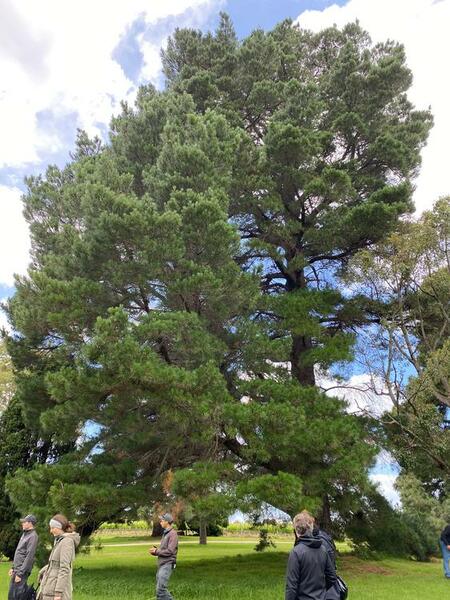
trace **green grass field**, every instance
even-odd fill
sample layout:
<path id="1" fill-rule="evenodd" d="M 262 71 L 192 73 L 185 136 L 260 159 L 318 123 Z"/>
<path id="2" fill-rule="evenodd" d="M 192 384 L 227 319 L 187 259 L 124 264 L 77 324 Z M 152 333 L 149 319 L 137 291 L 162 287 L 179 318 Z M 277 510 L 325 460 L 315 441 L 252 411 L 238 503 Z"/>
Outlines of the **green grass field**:
<path id="1" fill-rule="evenodd" d="M 199 546 L 196 540 L 181 540 L 178 567 L 173 575 L 170 588 L 176 600 L 282 600 L 284 596 L 284 574 L 288 551 L 292 543 L 288 541 L 277 542 L 277 548 L 260 554 L 253 551 L 255 540 L 220 539 L 211 541 L 207 546 Z M 149 541 L 140 540 L 136 543 L 126 538 L 107 539 L 101 550 L 92 549 L 90 555 L 77 555 L 74 571 L 74 600 L 150 600 L 155 598 L 154 591 L 155 559 L 148 554 Z M 443 600 L 450 597 L 450 581 L 443 579 L 441 563 L 416 563 L 404 560 L 390 559 L 375 562 L 364 561 L 349 555 L 340 558 L 340 572 L 350 585 L 350 600 Z M 8 564 L 4 563 L 0 565 L 0 598 L 6 598 Z"/>

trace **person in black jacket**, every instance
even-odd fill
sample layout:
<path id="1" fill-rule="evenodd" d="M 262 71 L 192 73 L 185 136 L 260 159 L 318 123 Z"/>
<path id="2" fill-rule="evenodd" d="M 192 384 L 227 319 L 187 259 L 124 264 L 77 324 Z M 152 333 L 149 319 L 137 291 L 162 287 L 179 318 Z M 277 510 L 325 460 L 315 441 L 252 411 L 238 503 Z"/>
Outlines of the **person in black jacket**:
<path id="1" fill-rule="evenodd" d="M 440 544 L 442 552 L 443 560 L 444 574 L 446 578 L 450 579 L 450 569 L 449 565 L 450 559 L 450 524 L 448 524 L 443 530 L 440 537 Z"/>
<path id="2" fill-rule="evenodd" d="M 335 567 L 320 539 L 313 536 L 314 519 L 308 511 L 303 511 L 294 517 L 294 527 L 298 541 L 289 555 L 286 578 L 286 587 L 285 600 L 326 600 L 327 589 L 335 587 L 336 582 Z"/>
<path id="3" fill-rule="evenodd" d="M 337 570 L 336 559 L 336 547 L 334 542 L 331 536 L 325 531 L 319 528 L 315 522 L 313 530 L 313 536 L 320 540 L 328 555 L 336 571 Z M 329 588 L 326 593 L 325 600 L 340 600 L 340 592 L 337 586 L 335 585 Z"/>
<path id="4" fill-rule="evenodd" d="M 23 533 L 16 548 L 12 567 L 9 572 L 10 580 L 10 585 L 8 595 L 8 600 L 20 600 L 28 589 L 27 583 L 27 579 L 31 572 L 33 567 L 38 540 L 38 536 L 35 530 L 36 518 L 34 515 L 28 515 L 21 519 Z"/>
<path id="5" fill-rule="evenodd" d="M 336 547 L 334 542 L 331 536 L 324 530 L 320 529 L 315 520 L 314 522 L 313 536 L 321 541 L 322 545 L 326 550 L 335 569 L 337 571 L 336 558 Z M 335 586 L 328 589 L 326 593 L 325 600 L 340 600 L 340 596 L 341 597 L 339 588 L 335 584 Z M 295 544 L 296 546 L 299 542 L 299 539 L 296 535 Z"/>
<path id="6" fill-rule="evenodd" d="M 313 530 L 313 536 L 321 540 L 322 544 L 326 550 L 333 564 L 336 569 L 336 547 L 334 542 L 331 536 L 325 531 L 319 528 L 315 522 Z"/>

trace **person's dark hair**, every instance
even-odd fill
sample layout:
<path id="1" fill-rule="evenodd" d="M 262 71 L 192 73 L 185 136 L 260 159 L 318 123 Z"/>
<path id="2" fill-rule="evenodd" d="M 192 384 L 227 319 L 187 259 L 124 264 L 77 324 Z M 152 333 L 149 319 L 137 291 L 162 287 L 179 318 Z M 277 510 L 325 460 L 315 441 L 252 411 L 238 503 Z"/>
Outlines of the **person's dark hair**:
<path id="1" fill-rule="evenodd" d="M 75 531 L 76 529 L 75 525 L 67 519 L 67 517 L 62 514 L 57 514 L 52 517 L 53 520 L 59 521 L 62 525 L 62 530 L 66 533 L 71 533 Z"/>

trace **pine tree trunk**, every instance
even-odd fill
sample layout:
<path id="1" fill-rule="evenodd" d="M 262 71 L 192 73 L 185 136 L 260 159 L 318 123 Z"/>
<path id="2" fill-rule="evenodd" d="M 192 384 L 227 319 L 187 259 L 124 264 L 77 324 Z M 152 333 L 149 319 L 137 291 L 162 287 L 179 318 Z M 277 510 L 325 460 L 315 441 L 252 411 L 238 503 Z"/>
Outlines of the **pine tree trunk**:
<path id="1" fill-rule="evenodd" d="M 77 527 L 77 531 L 83 539 L 84 538 L 89 538 L 97 529 L 100 523 L 96 522 L 91 522 L 93 521 L 86 523 L 82 524 Z"/>
<path id="2" fill-rule="evenodd" d="M 291 351 L 291 367 L 292 377 L 297 380 L 300 384 L 314 387 L 315 383 L 314 364 L 304 364 L 303 354 L 312 348 L 311 338 L 309 337 L 298 335 L 293 335 Z"/>
<path id="3" fill-rule="evenodd" d="M 201 519 L 200 521 L 199 532 L 199 544 L 207 545 L 207 526 L 205 521 Z"/>
<path id="4" fill-rule="evenodd" d="M 163 533 L 163 529 L 160 524 L 159 521 L 160 520 L 154 520 L 152 530 L 151 537 L 161 537 Z"/>
<path id="5" fill-rule="evenodd" d="M 291 362 L 291 371 L 292 377 L 302 385 L 309 386 L 315 386 L 314 364 L 305 364 L 305 360 L 303 356 L 306 352 L 312 348 L 312 341 L 311 337 L 307 336 L 293 334 L 290 358 Z M 295 277 L 287 281 L 287 288 L 289 294 L 307 288 L 307 283 L 303 269 L 296 271 Z"/>
<path id="6" fill-rule="evenodd" d="M 329 533 L 330 533 L 332 529 L 331 514 L 331 509 L 328 495 L 324 495 L 322 502 L 322 506 L 320 515 L 318 521 L 319 527 Z"/>

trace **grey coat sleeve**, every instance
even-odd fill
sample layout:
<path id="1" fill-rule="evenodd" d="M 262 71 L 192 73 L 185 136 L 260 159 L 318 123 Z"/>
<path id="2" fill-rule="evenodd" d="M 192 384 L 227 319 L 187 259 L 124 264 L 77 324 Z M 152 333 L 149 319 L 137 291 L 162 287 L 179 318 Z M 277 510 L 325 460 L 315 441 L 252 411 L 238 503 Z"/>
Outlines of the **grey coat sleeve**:
<path id="1" fill-rule="evenodd" d="M 169 537 L 167 547 L 162 549 L 158 548 L 155 553 L 158 557 L 175 557 L 178 546 L 178 536 L 175 530 L 172 530 L 168 535 Z"/>
<path id="2" fill-rule="evenodd" d="M 27 546 L 27 553 L 25 558 L 19 568 L 15 569 L 15 574 L 22 577 L 26 574 L 31 573 L 33 566 L 37 547 L 39 539 L 37 534 L 30 536 Z"/>
<path id="3" fill-rule="evenodd" d="M 285 600 L 297 600 L 297 595 L 299 583 L 300 575 L 300 564 L 297 556 L 294 551 L 291 551 L 289 555 L 286 577 L 286 581 Z"/>
<path id="4" fill-rule="evenodd" d="M 70 538 L 66 538 L 61 541 L 61 549 L 59 563 L 58 576 L 55 587 L 55 595 L 63 595 L 64 592 L 70 589 L 71 572 L 72 564 L 75 554 L 75 547 L 73 542 Z"/>
<path id="5" fill-rule="evenodd" d="M 337 584 L 336 572 L 333 561 L 331 559 L 328 553 L 327 554 L 327 559 L 325 567 L 325 571 L 326 585 L 327 590 L 335 586 L 336 582 Z"/>

